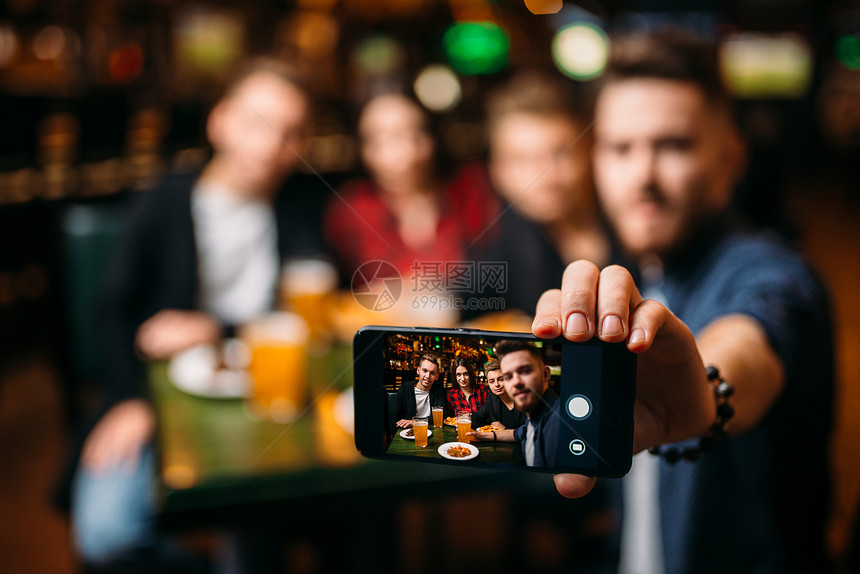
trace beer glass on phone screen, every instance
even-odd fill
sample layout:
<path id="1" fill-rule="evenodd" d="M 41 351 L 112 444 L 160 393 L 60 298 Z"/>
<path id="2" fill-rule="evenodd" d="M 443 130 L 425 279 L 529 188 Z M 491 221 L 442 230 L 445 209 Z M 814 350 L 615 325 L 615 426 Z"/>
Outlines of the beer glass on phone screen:
<path id="1" fill-rule="evenodd" d="M 421 417 L 416 417 L 412 419 L 415 444 L 416 447 L 423 448 L 428 446 L 428 419 Z"/>
<path id="2" fill-rule="evenodd" d="M 433 426 L 437 428 L 442 428 L 443 424 L 443 407 L 432 407 L 431 412 L 432 412 Z"/>
<path id="3" fill-rule="evenodd" d="M 456 420 L 458 436 L 458 441 L 463 442 L 470 442 L 469 438 L 467 434 L 471 429 L 471 412 L 467 411 L 459 411 Z"/>

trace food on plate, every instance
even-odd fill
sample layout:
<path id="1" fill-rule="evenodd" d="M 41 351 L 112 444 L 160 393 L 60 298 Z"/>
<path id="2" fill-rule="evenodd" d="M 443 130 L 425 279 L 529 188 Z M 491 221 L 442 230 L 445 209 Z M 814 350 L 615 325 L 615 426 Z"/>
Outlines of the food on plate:
<path id="1" fill-rule="evenodd" d="M 475 429 L 479 432 L 492 432 L 496 430 L 494 426 L 492 425 L 486 425 Z"/>
<path id="2" fill-rule="evenodd" d="M 405 436 L 410 437 L 414 436 L 414 429 L 412 428 L 410 428 L 405 432 Z"/>
<path id="3" fill-rule="evenodd" d="M 456 426 L 457 422 L 456 421 L 456 417 L 452 416 L 453 417 L 446 417 L 443 422 L 445 425 Z"/>
<path id="4" fill-rule="evenodd" d="M 456 445 L 447 448 L 447 455 L 458 458 L 467 456 L 471 454 L 471 450 L 467 447 Z"/>

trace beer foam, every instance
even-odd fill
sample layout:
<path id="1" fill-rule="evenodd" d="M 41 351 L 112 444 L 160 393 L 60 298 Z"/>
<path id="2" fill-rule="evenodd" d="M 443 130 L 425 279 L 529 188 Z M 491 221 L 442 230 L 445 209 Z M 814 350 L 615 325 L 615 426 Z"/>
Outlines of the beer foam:
<path id="1" fill-rule="evenodd" d="M 320 294 L 334 291 L 337 285 L 337 272 L 333 265 L 326 261 L 317 259 L 301 259 L 287 262 L 284 266 L 282 274 L 282 288 L 289 293 L 296 294 L 306 293 L 311 294 Z"/>

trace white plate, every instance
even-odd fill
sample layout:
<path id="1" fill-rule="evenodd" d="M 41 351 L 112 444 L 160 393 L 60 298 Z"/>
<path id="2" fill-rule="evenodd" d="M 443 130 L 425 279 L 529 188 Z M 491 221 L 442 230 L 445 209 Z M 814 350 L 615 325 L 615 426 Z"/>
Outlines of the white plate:
<path id="1" fill-rule="evenodd" d="M 469 460 L 477 457 L 479 452 L 477 447 L 469 443 L 457 442 L 449 442 L 442 445 L 437 449 L 439 454 L 444 458 L 458 461 Z M 459 446 L 468 448 L 471 453 L 463 457 L 454 457 L 448 454 L 446 450 L 454 446 Z"/>
<path id="2" fill-rule="evenodd" d="M 408 436 L 406 433 L 411 429 L 404 429 L 399 433 L 402 438 L 409 440 L 414 440 L 415 436 Z M 428 429 L 427 434 L 428 432 L 428 438 L 432 437 L 433 433 L 432 431 Z"/>
<path id="3" fill-rule="evenodd" d="M 221 362 L 218 351 L 213 345 L 204 344 L 193 347 L 174 356 L 168 366 L 168 376 L 175 386 L 186 393 L 198 396 L 212 398 L 244 398 L 250 393 L 250 381 L 248 373 L 242 368 L 219 368 Z M 232 341 L 227 341 L 221 351 L 227 359 L 232 359 L 231 354 L 234 350 Z"/>

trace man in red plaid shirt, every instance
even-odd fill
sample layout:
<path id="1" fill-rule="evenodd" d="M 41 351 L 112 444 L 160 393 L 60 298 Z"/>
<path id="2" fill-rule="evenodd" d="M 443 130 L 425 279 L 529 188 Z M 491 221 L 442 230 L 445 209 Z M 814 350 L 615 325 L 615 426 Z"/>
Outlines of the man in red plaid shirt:
<path id="1" fill-rule="evenodd" d="M 461 357 L 457 357 L 452 363 L 452 370 L 456 384 L 447 391 L 447 405 L 450 412 L 454 415 L 462 411 L 474 412 L 486 402 L 488 394 L 487 387 L 477 383 L 474 369 L 469 361 Z"/>

